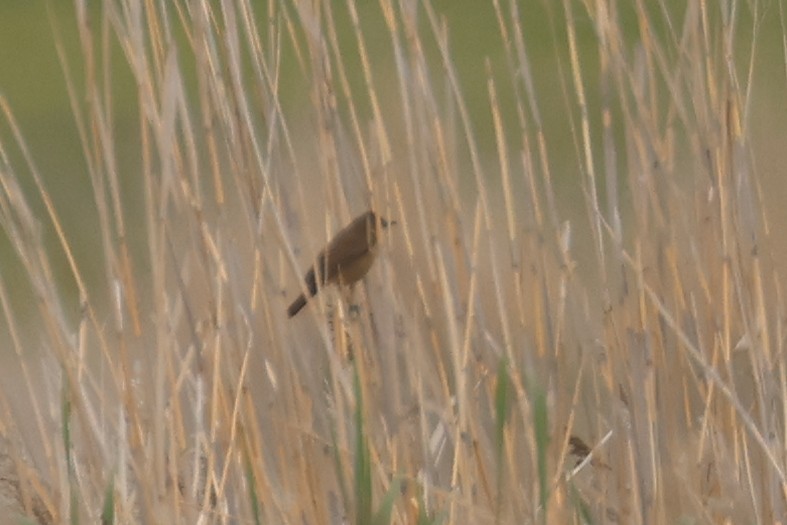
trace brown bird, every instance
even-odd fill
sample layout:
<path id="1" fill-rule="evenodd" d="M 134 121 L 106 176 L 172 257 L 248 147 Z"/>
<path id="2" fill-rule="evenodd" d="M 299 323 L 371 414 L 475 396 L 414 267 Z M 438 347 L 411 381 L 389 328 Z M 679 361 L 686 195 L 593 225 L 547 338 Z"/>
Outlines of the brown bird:
<path id="1" fill-rule="evenodd" d="M 318 274 L 320 285 L 335 284 L 351 286 L 364 277 L 369 270 L 375 259 L 379 228 L 393 224 L 378 216 L 372 211 L 368 211 L 353 220 L 350 224 L 340 231 L 318 255 L 315 264 L 309 268 L 304 277 L 310 298 L 318 292 Z M 288 308 L 288 317 L 292 318 L 307 304 L 307 297 L 302 293 Z"/>

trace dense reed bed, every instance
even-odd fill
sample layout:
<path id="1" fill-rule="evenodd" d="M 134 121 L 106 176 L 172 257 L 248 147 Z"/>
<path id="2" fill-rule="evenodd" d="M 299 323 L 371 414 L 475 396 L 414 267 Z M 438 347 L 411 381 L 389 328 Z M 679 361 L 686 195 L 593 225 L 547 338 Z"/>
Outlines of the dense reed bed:
<path id="1" fill-rule="evenodd" d="M 79 53 L 69 52 L 63 35 L 73 30 L 51 20 L 89 179 L 83 202 L 63 205 L 51 188 L 54 174 L 41 172 L 8 100 L 0 99 L 7 140 L 0 145 L 0 226 L 25 282 L 8 294 L 9 272 L 0 270 L 6 370 L 2 388 L 3 488 L 10 511 L 41 523 L 773 523 L 784 517 L 787 377 L 784 362 L 784 309 L 774 245 L 781 242 L 768 220 L 750 136 L 755 47 L 761 17 L 784 14 L 755 2 L 630 3 L 481 1 L 497 24 L 479 35 L 455 30 L 439 2 L 204 2 L 107 1 L 96 7 L 75 1 Z M 352 217 L 370 208 L 398 222 L 382 236 L 379 258 L 353 298 L 327 287 L 293 320 L 285 313 L 315 252 Z M 453 50 L 464 37 L 496 50 L 477 68 L 463 64 Z M 93 244 L 74 243 L 73 215 L 79 214 Z M 133 89 L 134 105 L 118 108 L 119 89 Z M 134 114 L 132 129 L 118 132 L 119 112 Z M 132 162 L 118 160 L 118 149 L 134 152 Z"/>

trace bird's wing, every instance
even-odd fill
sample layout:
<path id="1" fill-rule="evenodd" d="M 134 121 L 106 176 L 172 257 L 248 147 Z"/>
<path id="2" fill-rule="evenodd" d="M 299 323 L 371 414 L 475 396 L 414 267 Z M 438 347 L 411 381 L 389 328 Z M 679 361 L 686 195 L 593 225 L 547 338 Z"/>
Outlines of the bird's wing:
<path id="1" fill-rule="evenodd" d="M 338 233 L 323 252 L 318 256 L 318 263 L 320 267 L 320 274 L 326 266 L 329 272 L 325 280 L 331 280 L 338 274 L 338 268 L 349 265 L 369 252 L 371 248 L 370 243 L 374 243 L 374 239 L 369 239 L 369 228 L 374 226 L 366 223 L 369 219 L 363 215 Z"/>

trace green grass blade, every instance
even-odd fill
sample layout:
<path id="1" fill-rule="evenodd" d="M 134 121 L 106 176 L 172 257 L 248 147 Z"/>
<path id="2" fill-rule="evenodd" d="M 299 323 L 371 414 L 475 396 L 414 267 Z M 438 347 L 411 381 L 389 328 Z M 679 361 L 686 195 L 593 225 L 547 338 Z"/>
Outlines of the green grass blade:
<path id="1" fill-rule="evenodd" d="M 355 460 L 356 524 L 361 525 L 368 525 L 372 518 L 372 487 L 371 474 L 370 453 L 366 439 L 364 427 L 363 402 L 362 389 L 356 363 L 354 370 L 354 386 L 356 401 L 355 419 L 356 429 Z"/>
<path id="2" fill-rule="evenodd" d="M 549 438 L 548 412 L 546 399 L 546 395 L 540 387 L 536 386 L 531 390 L 534 411 L 533 412 L 533 418 L 536 446 L 538 476 L 540 492 L 540 496 L 539 501 L 542 509 L 544 509 L 544 521 L 546 524 L 546 516 L 547 502 L 549 498 L 549 486 L 547 468 L 547 457 Z"/>
<path id="3" fill-rule="evenodd" d="M 390 523 L 394 504 L 401 493 L 401 488 L 402 484 L 400 479 L 394 479 L 385 495 L 381 504 L 374 516 L 373 521 L 373 525 L 386 525 Z"/>
<path id="4" fill-rule="evenodd" d="M 573 483 L 569 485 L 571 500 L 582 523 L 592 525 L 595 523 L 588 505 L 579 493 Z"/>
<path id="5" fill-rule="evenodd" d="M 495 395 L 495 413 L 496 429 L 495 452 L 497 467 L 497 493 L 495 513 L 499 523 L 504 491 L 504 471 L 506 463 L 504 460 L 504 433 L 510 405 L 510 381 L 508 371 L 508 362 L 505 357 L 500 360 L 498 369 L 496 390 Z"/>
<path id="6" fill-rule="evenodd" d="M 78 501 L 72 449 L 73 445 L 70 425 L 72 409 L 69 386 L 64 382 L 62 393 L 61 411 L 62 427 L 62 437 L 64 446 L 65 458 L 68 473 L 69 511 L 69 522 L 73 525 L 78 525 L 79 521 Z M 66 373 L 64 370 L 63 376 L 65 381 Z"/>
<path id="7" fill-rule="evenodd" d="M 114 479 L 110 479 L 105 492 L 104 502 L 101 517 L 101 525 L 112 525 L 115 521 L 114 510 L 115 506 L 114 495 L 115 494 L 114 487 Z"/>
<path id="8" fill-rule="evenodd" d="M 249 502 L 251 507 L 252 515 L 255 525 L 259 525 L 262 523 L 260 509 L 260 503 L 257 495 L 256 478 L 255 478 L 252 464 L 249 453 L 246 447 L 243 448 L 244 474 L 246 481 L 246 485 L 248 488 L 248 492 Z"/>

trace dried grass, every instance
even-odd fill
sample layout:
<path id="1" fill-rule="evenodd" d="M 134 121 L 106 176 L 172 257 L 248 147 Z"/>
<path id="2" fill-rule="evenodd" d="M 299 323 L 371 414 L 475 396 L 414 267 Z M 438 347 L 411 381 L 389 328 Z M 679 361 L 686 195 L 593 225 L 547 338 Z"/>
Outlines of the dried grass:
<path id="1" fill-rule="evenodd" d="M 41 522 L 196 523 L 774 523 L 786 514 L 784 312 L 769 227 L 747 133 L 754 53 L 740 58 L 735 27 L 762 16 L 755 4 L 691 2 L 681 8 L 637 1 L 629 8 L 638 27 L 627 27 L 612 3 L 493 1 L 502 58 L 461 80 L 450 43 L 459 37 L 432 3 L 379 1 L 377 31 L 371 35 L 355 1 L 307 3 L 105 1 L 99 10 L 75 1 L 82 55 L 76 60 L 58 46 L 91 183 L 96 249 L 79 253 L 5 99 L 0 110 L 15 139 L 0 146 L 0 225 L 25 268 L 35 311 L 21 321 L 0 279 L 0 300 L 22 386 L 2 389 L 4 432 L 14 443 L 5 454 L 22 473 L 17 501 Z M 291 321 L 284 312 L 310 256 L 351 217 L 369 207 L 399 222 L 384 238 L 381 256 L 361 289 L 357 316 L 334 290 L 325 290 Z M 121 61 L 136 84 L 139 172 L 123 172 L 116 157 L 115 61 Z M 524 18 L 542 14 L 556 45 L 549 69 L 534 66 Z M 462 94 L 470 81 L 487 86 L 483 112 Z M 63 260 L 78 297 L 65 293 L 52 261 Z M 580 185 L 580 201 L 562 201 L 560 186 Z M 86 275 L 85 260 L 100 261 L 101 275 Z M 31 360 L 22 349 L 31 343 L 42 351 Z M 7 150 L 22 152 L 22 165 L 11 162 Z M 491 138 L 496 148 L 488 153 L 478 143 Z"/>

